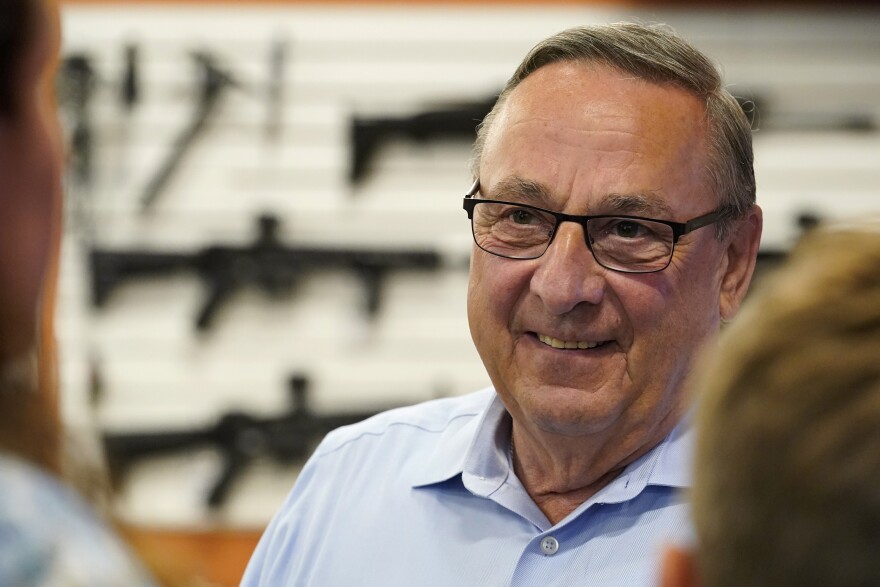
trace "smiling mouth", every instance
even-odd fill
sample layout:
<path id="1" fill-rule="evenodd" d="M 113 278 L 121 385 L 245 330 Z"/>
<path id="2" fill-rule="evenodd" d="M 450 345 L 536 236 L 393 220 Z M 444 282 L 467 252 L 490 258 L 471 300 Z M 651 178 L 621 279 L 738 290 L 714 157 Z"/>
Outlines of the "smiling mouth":
<path id="1" fill-rule="evenodd" d="M 541 334 L 535 334 L 538 340 L 546 345 L 556 349 L 576 349 L 580 350 L 597 348 L 598 347 L 608 344 L 609 341 L 566 341 L 554 338 L 550 336 Z"/>

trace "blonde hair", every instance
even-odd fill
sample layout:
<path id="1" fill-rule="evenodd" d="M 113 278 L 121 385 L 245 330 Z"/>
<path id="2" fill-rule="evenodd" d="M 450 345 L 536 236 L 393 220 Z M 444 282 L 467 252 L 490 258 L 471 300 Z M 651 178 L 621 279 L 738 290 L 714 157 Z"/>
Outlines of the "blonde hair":
<path id="1" fill-rule="evenodd" d="M 786 265 L 762 284 L 700 372 L 696 474 L 693 497 L 701 576 L 708 587 L 748 586 L 847 587 L 880 585 L 880 560 L 876 553 L 880 540 L 880 224 L 870 229 L 820 230 L 805 238 Z"/>

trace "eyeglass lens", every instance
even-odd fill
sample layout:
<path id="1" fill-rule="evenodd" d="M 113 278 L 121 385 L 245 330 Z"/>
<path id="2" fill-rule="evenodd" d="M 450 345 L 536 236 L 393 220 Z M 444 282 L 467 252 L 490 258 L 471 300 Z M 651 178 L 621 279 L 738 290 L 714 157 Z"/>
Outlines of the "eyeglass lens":
<path id="1" fill-rule="evenodd" d="M 672 256 L 674 237 L 672 227 L 652 220 L 615 217 L 600 217 L 587 220 L 585 228 L 590 247 L 597 262 L 610 269 L 634 272 L 648 272 L 661 270 L 667 266 Z M 557 227 L 556 217 L 543 211 L 529 207 L 495 202 L 479 202 L 474 208 L 472 223 L 475 242 L 482 249 L 495 255 L 516 259 L 531 259 L 539 257 L 547 250 Z"/>

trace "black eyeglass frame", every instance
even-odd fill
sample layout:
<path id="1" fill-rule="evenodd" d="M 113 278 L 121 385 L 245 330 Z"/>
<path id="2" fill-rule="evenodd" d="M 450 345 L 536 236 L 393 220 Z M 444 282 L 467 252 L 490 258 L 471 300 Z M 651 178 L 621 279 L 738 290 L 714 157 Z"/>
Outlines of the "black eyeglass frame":
<path id="1" fill-rule="evenodd" d="M 614 214 L 596 215 L 571 215 L 517 202 L 474 198 L 480 187 L 480 180 L 477 178 L 463 199 L 463 208 L 467 213 L 472 225 L 472 235 L 478 247 L 490 254 L 503 258 L 515 260 L 530 260 L 540 258 L 548 250 L 554 239 L 562 222 L 573 222 L 582 226 L 587 246 L 598 264 L 610 270 L 625 273 L 653 273 L 665 270 L 671 262 L 676 245 L 680 237 L 693 231 L 717 222 L 726 216 L 726 210 L 722 207 L 700 216 L 684 222 L 679 222 L 629 215 Z M 647 270 L 631 270 L 607 266 L 598 259 L 593 249 L 587 226 L 589 220 L 603 218 L 617 218 L 648 221 L 669 226 L 673 231 L 672 247 L 666 265 L 660 268 Z M 476 241 L 476 236 L 473 232 L 473 212 L 476 205 L 482 202 L 504 204 L 536 210 L 555 217 L 556 223 L 545 248 L 540 255 L 529 257 L 511 257 L 483 249 Z"/>

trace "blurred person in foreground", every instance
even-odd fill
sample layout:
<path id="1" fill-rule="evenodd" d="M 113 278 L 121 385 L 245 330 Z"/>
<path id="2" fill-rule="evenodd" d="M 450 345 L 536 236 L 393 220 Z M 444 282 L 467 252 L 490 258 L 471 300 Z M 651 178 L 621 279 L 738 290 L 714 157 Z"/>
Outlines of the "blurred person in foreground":
<path id="1" fill-rule="evenodd" d="M 685 389 L 694 355 L 735 313 L 751 281 L 763 220 L 755 199 L 750 126 L 738 103 L 722 86 L 716 67 L 692 46 L 663 27 L 623 24 L 570 29 L 540 42 L 518 68 L 478 132 L 473 169 L 474 183 L 463 200 L 474 238 L 467 312 L 472 336 L 493 388 L 389 412 L 330 434 L 317 449 L 255 551 L 242 583 L 246 586 L 341 585 L 588 585 L 655 586 L 662 544 L 690 535 L 689 509 L 680 489 L 690 486 L 688 406 Z"/>
<path id="2" fill-rule="evenodd" d="M 60 426 L 55 405 L 54 368 L 49 330 L 41 319 L 51 310 L 54 291 L 53 260 L 57 259 L 60 229 L 62 159 L 58 125 L 51 96 L 52 68 L 58 52 L 59 23 L 56 6 L 37 0 L 1 0 L 0 5 L 0 584 L 4 587 L 57 586 L 146 586 L 152 583 L 121 541 L 82 498 L 59 480 Z"/>
<path id="3" fill-rule="evenodd" d="M 696 471 L 693 492 L 696 546 L 693 552 L 672 548 L 666 557 L 662 587 L 872 587 L 880 585 L 880 441 L 880 217 L 872 224 L 817 231 L 803 241 L 785 268 L 764 282 L 742 316 L 723 336 L 721 345 L 700 371 L 697 424 Z"/>

